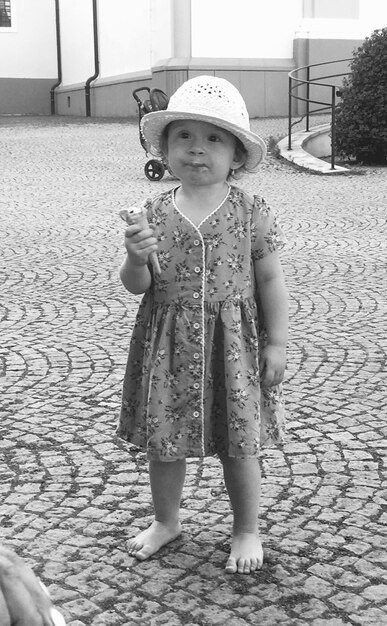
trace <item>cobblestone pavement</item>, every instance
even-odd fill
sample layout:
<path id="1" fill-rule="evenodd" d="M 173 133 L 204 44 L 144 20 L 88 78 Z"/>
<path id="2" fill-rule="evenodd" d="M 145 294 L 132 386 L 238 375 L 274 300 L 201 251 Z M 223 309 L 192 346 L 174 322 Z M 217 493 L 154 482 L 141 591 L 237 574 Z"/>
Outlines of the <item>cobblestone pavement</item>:
<path id="1" fill-rule="evenodd" d="M 124 541 L 151 520 L 152 510 L 144 457 L 131 455 L 114 434 L 129 338 L 138 299 L 125 292 L 118 279 L 117 269 L 123 257 L 123 224 L 117 216 L 119 209 L 172 186 L 175 181 L 147 182 L 142 169 L 147 160 L 138 140 L 138 125 L 121 120 L 4 117 L 0 118 L 2 283 L 1 354 L 5 369 L 0 417 L 1 539 L 24 556 L 47 586 L 70 626 L 182 625 L 297 625 L 327 626 L 387 624 L 386 520 L 386 358 L 387 350 L 386 261 L 387 169 L 370 168 L 335 178 L 312 175 L 270 157 L 258 173 L 240 182 L 246 189 L 262 194 L 278 209 L 290 243 L 283 257 L 291 298 L 291 333 L 287 379 L 288 437 L 284 448 L 265 451 L 261 526 L 266 553 L 264 569 L 252 576 L 230 576 L 222 572 L 230 542 L 230 510 L 217 459 L 190 460 L 184 498 L 184 535 L 149 561 L 140 564 L 127 555 Z M 286 120 L 257 120 L 252 126 L 266 138 L 286 134 Z"/>

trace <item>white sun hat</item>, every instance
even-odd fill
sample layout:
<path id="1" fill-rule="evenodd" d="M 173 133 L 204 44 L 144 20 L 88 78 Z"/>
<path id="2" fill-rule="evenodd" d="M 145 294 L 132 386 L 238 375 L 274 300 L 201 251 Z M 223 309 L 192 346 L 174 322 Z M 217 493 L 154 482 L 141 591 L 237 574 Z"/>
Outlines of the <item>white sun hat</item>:
<path id="1" fill-rule="evenodd" d="M 171 97 L 166 110 L 152 112 L 144 116 L 141 121 L 141 131 L 144 137 L 157 151 L 161 153 L 160 142 L 163 132 L 167 125 L 174 121 L 183 120 L 195 120 L 207 122 L 230 132 L 242 142 L 247 152 L 246 169 L 253 170 L 266 155 L 266 147 L 263 139 L 251 131 L 247 109 L 244 101 L 239 91 L 228 81 L 218 77 L 202 75 L 184 82 Z"/>

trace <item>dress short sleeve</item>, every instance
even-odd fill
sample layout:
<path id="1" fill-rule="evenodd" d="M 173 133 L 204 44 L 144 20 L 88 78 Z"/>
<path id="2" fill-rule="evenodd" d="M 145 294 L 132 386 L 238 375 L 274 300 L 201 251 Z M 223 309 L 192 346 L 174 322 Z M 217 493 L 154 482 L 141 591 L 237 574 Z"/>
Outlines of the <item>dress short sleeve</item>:
<path id="1" fill-rule="evenodd" d="M 286 245 L 287 241 L 285 236 L 279 224 L 278 219 L 275 213 L 266 203 L 264 199 L 254 195 L 251 223 L 251 234 L 252 256 L 253 260 L 258 260 L 277 250 L 281 249 Z"/>
<path id="2" fill-rule="evenodd" d="M 148 222 L 151 223 L 153 222 L 153 208 L 154 200 L 155 199 L 147 198 L 143 204 L 143 207 L 146 211 Z"/>
<path id="3" fill-rule="evenodd" d="M 143 205 L 146 211 L 149 224 L 156 227 L 162 225 L 165 221 L 166 218 L 165 213 L 165 205 L 169 203 L 168 196 L 170 192 L 164 192 L 159 195 L 153 198 L 149 198 L 145 201 Z"/>

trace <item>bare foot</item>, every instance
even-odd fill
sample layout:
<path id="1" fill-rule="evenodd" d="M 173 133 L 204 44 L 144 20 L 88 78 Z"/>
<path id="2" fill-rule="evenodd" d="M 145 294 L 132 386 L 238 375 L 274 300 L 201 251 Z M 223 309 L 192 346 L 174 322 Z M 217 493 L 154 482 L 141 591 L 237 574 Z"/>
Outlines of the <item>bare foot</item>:
<path id="1" fill-rule="evenodd" d="M 175 539 L 181 534 L 182 530 L 180 522 L 172 525 L 168 525 L 158 521 L 154 521 L 149 527 L 134 538 L 128 541 L 127 548 L 129 554 L 140 560 L 145 560 L 157 552 L 162 547 Z"/>
<path id="2" fill-rule="evenodd" d="M 225 569 L 226 573 L 237 573 L 248 574 L 261 568 L 263 563 L 263 550 L 258 534 L 245 532 L 246 533 L 236 533 L 233 537 L 230 556 L 227 562 Z"/>

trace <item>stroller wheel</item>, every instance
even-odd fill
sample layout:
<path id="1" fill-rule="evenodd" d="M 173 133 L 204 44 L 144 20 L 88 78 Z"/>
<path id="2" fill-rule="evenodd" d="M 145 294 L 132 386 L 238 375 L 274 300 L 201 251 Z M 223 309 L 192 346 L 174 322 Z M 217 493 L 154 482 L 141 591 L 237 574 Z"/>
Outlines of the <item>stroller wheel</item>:
<path id="1" fill-rule="evenodd" d="M 159 160 L 153 159 L 146 163 L 144 168 L 145 174 L 148 179 L 152 181 L 157 181 L 161 180 L 165 172 L 165 168 L 163 164 Z"/>

